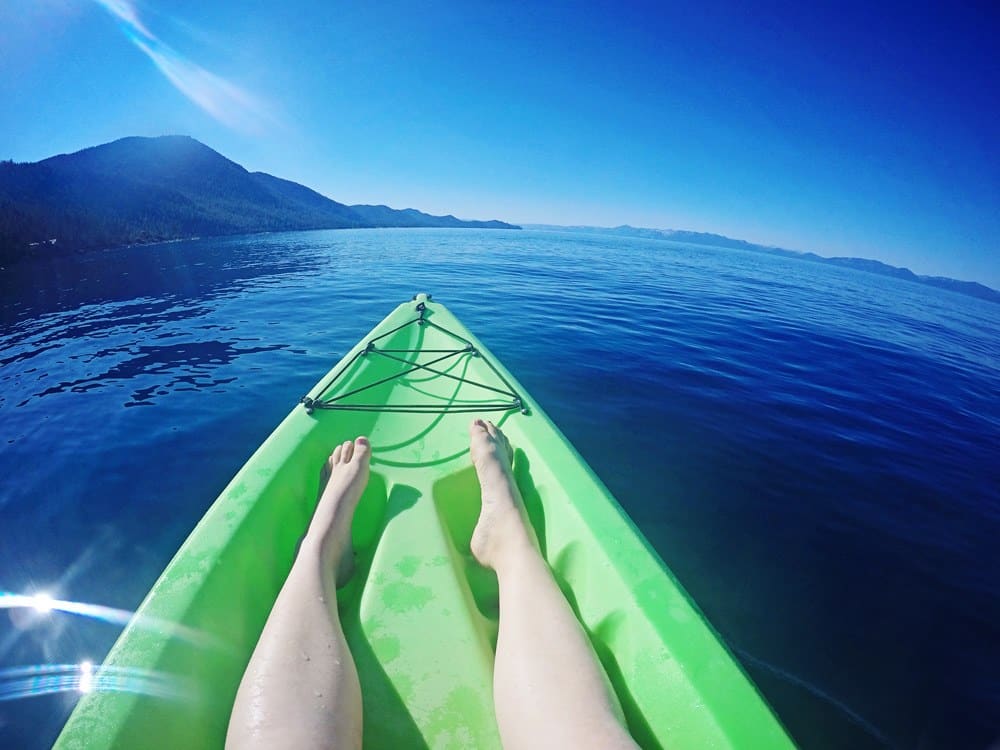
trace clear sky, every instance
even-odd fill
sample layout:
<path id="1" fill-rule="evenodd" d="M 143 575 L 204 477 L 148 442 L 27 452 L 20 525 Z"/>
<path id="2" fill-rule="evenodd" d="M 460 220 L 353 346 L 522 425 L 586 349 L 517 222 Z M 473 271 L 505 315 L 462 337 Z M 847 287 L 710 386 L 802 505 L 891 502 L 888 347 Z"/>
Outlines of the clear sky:
<path id="1" fill-rule="evenodd" d="M 968 4 L 813 3 L 413 2 L 134 0 L 0 0 L 0 158 L 30 161 L 131 135 L 189 134 L 247 167 L 301 182 L 343 203 L 381 203 L 473 218 L 539 223 L 641 226 L 698 230 L 827 255 L 872 257 L 923 272 L 1000 285 L 1000 8 L 995 2 Z"/>

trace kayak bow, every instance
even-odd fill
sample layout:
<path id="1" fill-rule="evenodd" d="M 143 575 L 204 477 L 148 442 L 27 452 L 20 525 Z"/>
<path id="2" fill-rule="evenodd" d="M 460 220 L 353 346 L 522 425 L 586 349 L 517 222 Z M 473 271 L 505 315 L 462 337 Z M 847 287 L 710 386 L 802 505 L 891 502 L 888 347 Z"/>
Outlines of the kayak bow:
<path id="1" fill-rule="evenodd" d="M 221 748 L 237 686 L 315 506 L 321 465 L 334 444 L 365 434 L 373 445 L 371 478 L 357 509 L 352 532 L 357 561 L 353 577 L 338 593 L 341 617 L 360 676 L 364 705 L 364 739 L 366 748 L 500 747 L 493 711 L 492 674 L 498 619 L 496 576 L 473 561 L 468 546 L 479 511 L 479 486 L 468 455 L 468 423 L 473 413 L 489 416 L 501 426 L 514 448 L 515 475 L 546 560 L 586 630 L 622 704 L 630 732 L 642 746 L 656 748 L 789 748 L 793 745 L 761 696 L 668 570 L 576 451 L 514 378 L 444 306 L 422 294 L 392 312 L 313 389 L 251 457 L 204 516 L 153 587 L 93 679 L 94 691 L 81 697 L 55 748 Z"/>

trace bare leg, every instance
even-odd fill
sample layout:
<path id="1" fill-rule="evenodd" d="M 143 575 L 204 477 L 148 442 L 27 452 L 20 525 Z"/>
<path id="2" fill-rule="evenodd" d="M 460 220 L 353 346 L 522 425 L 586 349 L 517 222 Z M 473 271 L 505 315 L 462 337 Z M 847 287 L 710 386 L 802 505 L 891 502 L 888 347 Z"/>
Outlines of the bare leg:
<path id="1" fill-rule="evenodd" d="M 478 562 L 496 571 L 499 583 L 500 619 L 494 678 L 494 687 L 497 721 L 505 750 L 524 748 L 636 748 L 624 725 L 620 708 L 586 636 L 540 554 L 534 533 L 524 514 L 523 502 L 512 474 L 510 448 L 502 432 L 491 423 L 476 419 L 470 426 L 471 452 L 482 488 L 482 511 L 470 544 Z"/>
<path id="2" fill-rule="evenodd" d="M 370 445 L 364 437 L 337 447 L 324 467 L 325 487 L 291 570 L 277 598 L 241 682 L 230 720 L 226 742 L 226 748 L 361 748 L 362 729 L 362 703 L 357 673 L 338 617 L 336 584 L 349 574 L 352 555 L 350 534 L 353 513 L 368 478 Z"/>

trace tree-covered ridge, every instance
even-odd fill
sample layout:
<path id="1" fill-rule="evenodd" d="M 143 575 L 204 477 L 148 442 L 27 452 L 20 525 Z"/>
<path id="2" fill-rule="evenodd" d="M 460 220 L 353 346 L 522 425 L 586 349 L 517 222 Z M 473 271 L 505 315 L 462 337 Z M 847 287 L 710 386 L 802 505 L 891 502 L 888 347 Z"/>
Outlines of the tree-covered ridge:
<path id="1" fill-rule="evenodd" d="M 252 173 L 189 136 L 165 136 L 157 138 L 132 137 L 34 163 L 0 162 L 0 260 L 10 260 L 31 252 L 59 248 L 78 250 L 189 237 L 275 231 L 386 226 L 433 226 L 517 228 L 501 222 L 466 222 L 450 217 L 435 217 L 410 209 L 399 211 L 385 207 L 345 206 L 301 185 L 263 173 Z"/>

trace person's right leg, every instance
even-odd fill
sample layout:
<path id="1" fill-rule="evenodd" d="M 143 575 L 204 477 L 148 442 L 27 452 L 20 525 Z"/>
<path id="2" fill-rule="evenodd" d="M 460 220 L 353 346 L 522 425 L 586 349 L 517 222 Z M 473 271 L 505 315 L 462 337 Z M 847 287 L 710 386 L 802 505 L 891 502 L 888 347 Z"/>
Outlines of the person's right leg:
<path id="1" fill-rule="evenodd" d="M 637 747 L 624 726 L 620 707 L 586 636 L 541 555 L 533 532 L 524 514 L 523 503 L 511 470 L 510 450 L 504 435 L 491 423 L 476 419 L 470 427 L 471 453 L 482 488 L 482 510 L 470 545 L 477 560 L 498 573 L 500 616 L 494 679 L 496 717 L 505 750 L 524 748 L 633 748 Z"/>
<path id="2" fill-rule="evenodd" d="M 230 750 L 285 748 L 327 750 L 360 749 L 362 744 L 362 702 L 358 675 L 339 620 L 335 588 L 349 575 L 352 561 L 351 521 L 369 474 L 370 443 L 361 436 L 336 448 L 324 468 L 325 484 L 312 519 L 289 574 L 277 598 L 238 689 L 227 732 L 226 747 Z"/>

